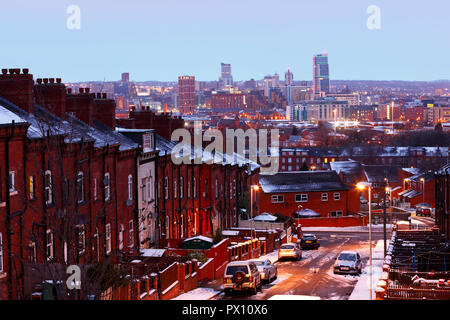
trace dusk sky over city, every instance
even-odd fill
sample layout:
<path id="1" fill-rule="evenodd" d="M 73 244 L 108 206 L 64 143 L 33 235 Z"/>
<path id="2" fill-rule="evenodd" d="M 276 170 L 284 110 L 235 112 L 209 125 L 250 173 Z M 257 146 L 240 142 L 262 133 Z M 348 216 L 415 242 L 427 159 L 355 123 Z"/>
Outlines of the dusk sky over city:
<path id="1" fill-rule="evenodd" d="M 174 81 L 182 74 L 194 75 L 199 80 L 217 80 L 220 70 L 220 62 L 232 63 L 234 80 L 259 79 L 276 72 L 282 75 L 289 66 L 296 80 L 312 80 L 312 58 L 314 54 L 329 52 L 330 78 L 336 80 L 434 80 L 450 78 L 450 64 L 448 59 L 450 22 L 448 18 L 450 3 L 443 1 L 397 1 L 377 0 L 311 1 L 297 0 L 268 1 L 264 0 L 228 1 L 137 1 L 85 1 L 79 0 L 45 1 L 15 1 L 3 2 L 0 7 L 0 34 L 3 45 L 0 56 L 3 65 L 30 67 L 36 76 L 62 75 L 65 82 L 92 80 L 117 80 L 124 71 L 130 72 L 131 79 L 136 81 L 151 80 Z M 381 30 L 369 30 L 365 24 L 369 16 L 365 11 L 372 4 L 381 8 Z M 78 5 L 81 11 L 81 29 L 70 30 L 65 26 L 69 15 L 66 11 L 69 5 Z"/>

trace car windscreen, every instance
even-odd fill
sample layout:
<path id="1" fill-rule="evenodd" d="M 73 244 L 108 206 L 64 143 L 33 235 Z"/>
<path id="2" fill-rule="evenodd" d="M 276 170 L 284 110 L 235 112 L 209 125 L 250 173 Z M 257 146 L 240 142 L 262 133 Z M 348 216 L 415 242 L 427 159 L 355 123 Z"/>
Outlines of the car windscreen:
<path id="1" fill-rule="evenodd" d="M 351 253 L 343 253 L 339 255 L 338 260 L 351 261 L 356 261 L 356 255 Z"/>
<path id="2" fill-rule="evenodd" d="M 302 239 L 307 240 L 313 240 L 316 238 L 312 235 L 306 235 L 302 237 L 304 238 Z"/>
<path id="3" fill-rule="evenodd" d="M 247 265 L 236 265 L 232 266 L 228 266 L 228 267 L 226 271 L 226 275 L 233 275 L 237 272 L 244 272 L 246 274 L 248 273 L 248 269 Z"/>
<path id="4" fill-rule="evenodd" d="M 281 250 L 282 248 L 283 250 L 286 249 L 294 249 L 294 245 L 285 245 L 281 246 Z"/>
<path id="5" fill-rule="evenodd" d="M 264 266 L 265 264 L 265 262 L 263 261 L 255 261 L 255 264 L 258 266 Z"/>

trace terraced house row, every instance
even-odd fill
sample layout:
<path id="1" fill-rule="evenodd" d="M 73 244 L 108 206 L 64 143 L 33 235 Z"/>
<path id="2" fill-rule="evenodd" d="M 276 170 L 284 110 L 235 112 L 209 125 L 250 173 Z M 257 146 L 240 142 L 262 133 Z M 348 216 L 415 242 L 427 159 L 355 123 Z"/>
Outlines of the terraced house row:
<path id="1" fill-rule="evenodd" d="M 9 299 L 26 298 L 26 278 L 34 276 L 29 271 L 31 266 L 90 264 L 107 259 L 118 262 L 124 254 L 137 254 L 141 248 L 162 248 L 193 235 L 213 235 L 216 230 L 237 225 L 238 203 L 249 186 L 258 182 L 259 167 L 235 155 L 223 163 L 208 164 L 204 161 L 200 164 L 186 164 L 176 165 L 172 162 L 171 153 L 175 143 L 169 141 L 152 128 L 116 128 L 115 102 L 102 93 L 92 93 L 86 88 L 76 93 L 66 88 L 60 78 L 34 79 L 27 69 L 3 69 L 0 79 L 0 298 Z M 165 117 L 153 121 L 168 121 Z"/>

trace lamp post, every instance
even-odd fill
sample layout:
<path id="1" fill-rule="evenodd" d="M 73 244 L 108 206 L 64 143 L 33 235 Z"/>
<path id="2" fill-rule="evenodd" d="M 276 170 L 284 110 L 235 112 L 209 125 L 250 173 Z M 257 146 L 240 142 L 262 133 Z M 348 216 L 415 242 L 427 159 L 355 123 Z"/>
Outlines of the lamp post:
<path id="1" fill-rule="evenodd" d="M 425 203 L 425 180 L 422 176 L 422 178 L 420 178 L 420 182 L 421 181 L 423 185 L 422 187 L 423 199 L 423 203 Z"/>
<path id="2" fill-rule="evenodd" d="M 251 234 L 252 239 L 254 239 L 254 234 L 253 236 L 254 231 L 254 227 L 253 212 L 253 191 L 255 191 L 255 192 L 259 190 L 259 186 L 257 185 L 252 185 L 251 188 L 251 206 L 250 211 L 252 223 Z"/>
<path id="3" fill-rule="evenodd" d="M 368 190 L 368 194 L 369 202 L 368 200 L 369 208 L 369 264 L 370 268 L 369 272 L 370 276 L 370 289 L 369 287 L 370 293 L 370 300 L 372 300 L 373 293 L 372 292 L 372 285 L 373 287 L 372 280 L 372 229 L 371 208 L 371 194 L 372 184 L 368 182 L 359 182 L 357 185 L 358 190 L 363 191 L 366 187 Z"/>

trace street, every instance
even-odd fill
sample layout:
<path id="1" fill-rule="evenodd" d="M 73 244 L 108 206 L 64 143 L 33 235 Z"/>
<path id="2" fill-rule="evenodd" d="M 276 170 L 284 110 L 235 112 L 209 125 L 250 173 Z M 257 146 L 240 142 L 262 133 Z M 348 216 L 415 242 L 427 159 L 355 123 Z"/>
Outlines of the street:
<path id="1" fill-rule="evenodd" d="M 369 259 L 369 237 L 367 232 L 314 232 L 319 239 L 321 245 L 318 250 L 303 250 L 303 258 L 299 261 L 277 261 L 276 263 L 278 270 L 278 278 L 271 283 L 263 285 L 263 290 L 256 295 L 251 295 L 247 293 L 234 293 L 231 297 L 227 297 L 222 293 L 215 298 L 221 300 L 265 300 L 276 294 L 289 295 L 299 295 L 316 296 L 326 300 L 346 300 L 351 294 L 359 276 L 347 275 L 334 275 L 332 267 L 335 261 L 334 259 L 341 251 L 348 250 L 358 251 L 363 259 L 363 268 L 367 263 Z M 377 232 L 372 234 L 373 248 L 377 241 L 383 239 L 383 233 Z"/>

